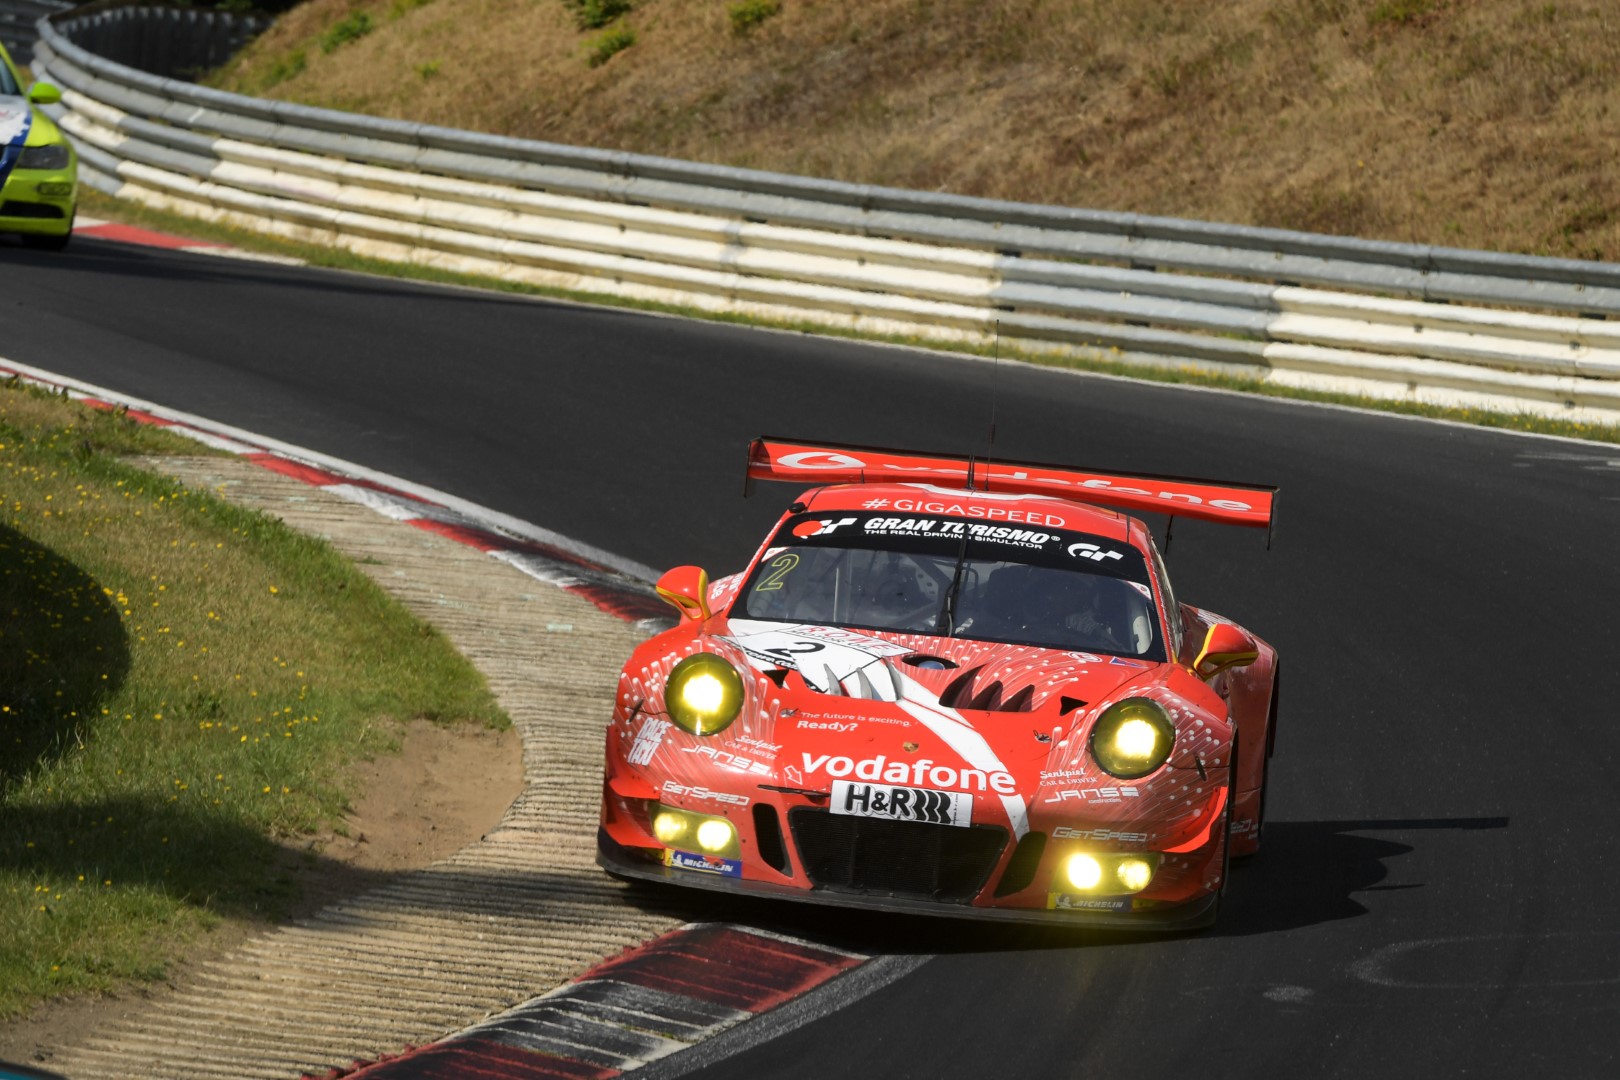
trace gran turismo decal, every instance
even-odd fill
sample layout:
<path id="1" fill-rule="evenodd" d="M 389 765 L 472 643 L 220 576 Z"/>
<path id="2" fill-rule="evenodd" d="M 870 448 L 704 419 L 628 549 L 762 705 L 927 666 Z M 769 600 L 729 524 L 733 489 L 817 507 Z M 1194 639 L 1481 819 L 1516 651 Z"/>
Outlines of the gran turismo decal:
<path id="1" fill-rule="evenodd" d="M 949 825 L 963 827 L 971 825 L 973 797 L 965 792 L 931 790 L 919 788 L 878 785 L 839 780 L 834 782 L 829 809 L 836 814 Z"/>
<path id="2" fill-rule="evenodd" d="M 858 520 L 854 517 L 846 517 L 837 520 L 819 519 L 811 519 L 803 521 L 793 527 L 792 535 L 805 539 L 829 535 L 839 529 L 853 524 Z"/>
<path id="3" fill-rule="evenodd" d="M 742 865 L 740 861 L 711 855 L 668 849 L 665 853 L 664 862 L 666 866 L 675 868 L 740 878 L 742 874 Z"/>
<path id="4" fill-rule="evenodd" d="M 748 797 L 726 792 L 716 791 L 703 786 L 691 786 L 683 785 L 673 780 L 666 780 L 662 788 L 662 793 L 673 797 L 708 801 L 745 808 L 753 801 Z"/>
<path id="5" fill-rule="evenodd" d="M 884 755 L 856 760 L 847 756 L 813 755 L 806 752 L 802 755 L 805 775 L 813 775 L 823 771 L 835 780 L 851 776 L 861 780 L 949 789 L 956 788 L 973 788 L 981 792 L 992 790 L 1002 796 L 1016 793 L 1016 782 L 1012 775 L 1004 771 L 936 765 L 931 759 L 924 758 L 913 762 L 891 761 Z"/>
<path id="6" fill-rule="evenodd" d="M 649 717 L 642 725 L 636 736 L 626 759 L 629 764 L 643 766 L 650 764 L 656 751 L 662 743 L 665 734 L 673 725 L 670 721 Z"/>
<path id="7" fill-rule="evenodd" d="M 1076 542 L 1067 546 L 1065 550 L 1068 555 L 1080 558 L 1084 558 L 1099 562 L 1109 559 L 1119 560 L 1123 558 L 1123 554 L 1117 551 L 1101 549 L 1098 545 L 1082 542 Z"/>
<path id="8" fill-rule="evenodd" d="M 876 517 L 867 520 L 862 528 L 867 535 L 932 535 L 950 538 L 968 537 L 979 540 L 1033 548 L 1040 548 L 1060 538 L 1052 533 L 1003 525 L 990 525 L 973 522 L 920 518 Z"/>

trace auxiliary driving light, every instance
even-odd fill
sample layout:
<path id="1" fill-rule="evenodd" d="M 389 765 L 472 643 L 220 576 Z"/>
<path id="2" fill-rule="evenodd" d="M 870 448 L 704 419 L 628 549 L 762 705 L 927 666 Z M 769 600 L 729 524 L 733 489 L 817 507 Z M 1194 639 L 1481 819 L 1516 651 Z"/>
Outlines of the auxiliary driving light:
<path id="1" fill-rule="evenodd" d="M 1128 698 L 1112 705 L 1103 712 L 1093 727 L 1090 742 L 1091 755 L 1105 771 L 1118 779 L 1138 779 L 1159 769 L 1169 757 L 1175 741 L 1175 728 L 1163 707 L 1148 698 Z"/>
<path id="2" fill-rule="evenodd" d="M 735 858 L 741 853 L 737 830 L 727 818 L 701 814 L 675 807 L 657 804 L 652 811 L 652 832 L 659 842 L 672 849 L 695 851 Z"/>
<path id="3" fill-rule="evenodd" d="M 1065 865 L 1066 877 L 1075 888 L 1086 891 L 1094 889 L 1102 880 L 1102 867 L 1098 860 L 1092 855 L 1082 853 L 1070 856 Z"/>
<path id="4" fill-rule="evenodd" d="M 668 714 L 675 724 L 691 734 L 705 736 L 717 733 L 730 725 L 740 712 L 744 697 L 744 685 L 741 677 L 733 666 L 723 658 L 712 653 L 700 652 L 685 658 L 674 666 L 665 684 L 665 698 Z"/>
<path id="5" fill-rule="evenodd" d="M 1148 860 L 1137 857 L 1127 857 L 1119 860 L 1115 867 L 1115 875 L 1120 885 L 1128 892 L 1135 893 L 1145 889 L 1151 881 L 1155 868 Z"/>
<path id="6" fill-rule="evenodd" d="M 1062 877 L 1073 890 L 1095 896 L 1123 896 L 1141 892 L 1151 884 L 1159 865 L 1160 855 L 1152 852 L 1137 854 L 1075 852 L 1067 856 L 1062 866 Z"/>
<path id="7" fill-rule="evenodd" d="M 697 842 L 704 851 L 715 854 L 725 851 L 733 846 L 735 833 L 729 822 L 722 819 L 712 818 L 702 821 L 697 830 Z"/>
<path id="8" fill-rule="evenodd" d="M 687 830 L 688 822 L 685 815 L 665 810 L 658 813 L 653 820 L 653 831 L 658 840 L 666 844 L 673 844 L 683 836 Z"/>

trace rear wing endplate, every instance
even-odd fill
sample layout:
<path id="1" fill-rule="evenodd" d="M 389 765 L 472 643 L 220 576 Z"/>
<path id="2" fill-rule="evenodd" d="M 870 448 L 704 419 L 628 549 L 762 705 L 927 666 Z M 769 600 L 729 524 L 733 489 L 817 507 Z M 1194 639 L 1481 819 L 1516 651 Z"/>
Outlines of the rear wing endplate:
<path id="1" fill-rule="evenodd" d="M 750 444 L 745 486 L 755 480 L 790 481 L 818 484 L 910 483 L 935 485 L 971 491 L 1047 496 L 1138 512 L 1150 512 L 1270 530 L 1278 491 L 1274 486 L 1224 483 L 1191 478 L 1132 473 L 1102 473 L 1045 464 L 981 459 L 822 443 L 812 443 L 762 436 Z"/>

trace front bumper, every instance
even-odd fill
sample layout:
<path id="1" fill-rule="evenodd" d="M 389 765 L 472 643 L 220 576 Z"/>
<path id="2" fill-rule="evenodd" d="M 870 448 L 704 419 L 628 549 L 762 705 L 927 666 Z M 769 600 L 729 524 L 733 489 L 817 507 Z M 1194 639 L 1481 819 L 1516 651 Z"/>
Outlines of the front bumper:
<path id="1" fill-rule="evenodd" d="M 78 191 L 76 166 L 60 170 L 13 170 L 0 191 L 0 232 L 59 237 L 68 235 L 72 230 Z"/>
<path id="2" fill-rule="evenodd" d="M 1214 923 L 1220 897 L 1212 893 L 1184 904 L 1145 911 L 1123 912 L 984 907 L 816 888 L 808 889 L 776 883 L 688 871 L 638 859 L 629 850 L 599 828 L 597 863 L 607 872 L 621 878 L 650 881 L 740 895 L 748 895 L 849 908 L 990 921 L 1032 923 L 1053 926 L 1150 932 L 1176 932 L 1204 928 Z"/>

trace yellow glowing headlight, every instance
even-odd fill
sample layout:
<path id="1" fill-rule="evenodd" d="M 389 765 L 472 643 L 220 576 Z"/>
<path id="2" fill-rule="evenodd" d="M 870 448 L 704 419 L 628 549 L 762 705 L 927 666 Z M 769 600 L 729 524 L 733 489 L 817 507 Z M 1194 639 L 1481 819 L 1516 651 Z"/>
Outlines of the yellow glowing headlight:
<path id="1" fill-rule="evenodd" d="M 740 845 L 737 830 L 729 820 L 723 817 L 705 815 L 676 807 L 656 804 L 652 813 L 652 832 L 659 842 L 670 848 L 689 851 L 697 851 L 734 858 L 740 856 Z"/>
<path id="2" fill-rule="evenodd" d="M 1091 755 L 1105 771 L 1120 779 L 1135 779 L 1145 776 L 1161 767 L 1171 754 L 1175 740 L 1175 729 L 1165 710 L 1154 701 L 1144 698 L 1129 698 L 1116 703 L 1105 710 L 1093 727 L 1090 742 Z"/>
<path id="3" fill-rule="evenodd" d="M 1080 890 L 1091 890 L 1099 884 L 1102 878 L 1102 867 L 1098 860 L 1092 855 L 1082 853 L 1070 856 L 1065 865 L 1065 873 L 1071 885 Z"/>
<path id="4" fill-rule="evenodd" d="M 1149 860 L 1138 857 L 1124 857 L 1115 864 L 1115 875 L 1120 885 L 1127 891 L 1132 893 L 1139 892 L 1146 888 L 1152 879 L 1155 867 Z"/>
<path id="5" fill-rule="evenodd" d="M 1151 884 L 1160 860 L 1159 853 L 1128 854 L 1078 852 L 1068 855 L 1061 865 L 1061 886 L 1065 884 L 1074 890 L 1099 896 L 1119 896 L 1141 892 Z"/>
<path id="6" fill-rule="evenodd" d="M 703 850 L 712 854 L 722 853 L 733 845 L 735 833 L 729 822 L 716 818 L 711 818 L 702 822 L 697 829 L 697 842 Z"/>
<path id="7" fill-rule="evenodd" d="M 712 735 L 729 726 L 740 712 L 744 697 L 744 686 L 740 675 L 728 661 L 712 653 L 697 653 L 682 660 L 675 665 L 665 685 L 666 707 L 671 720 L 684 730 L 696 735 Z"/>
<path id="8" fill-rule="evenodd" d="M 658 840 L 666 844 L 673 844 L 677 841 L 686 833 L 688 824 L 686 817 L 678 813 L 667 811 L 661 811 L 653 818 L 653 831 Z"/>

